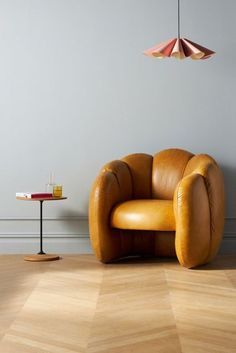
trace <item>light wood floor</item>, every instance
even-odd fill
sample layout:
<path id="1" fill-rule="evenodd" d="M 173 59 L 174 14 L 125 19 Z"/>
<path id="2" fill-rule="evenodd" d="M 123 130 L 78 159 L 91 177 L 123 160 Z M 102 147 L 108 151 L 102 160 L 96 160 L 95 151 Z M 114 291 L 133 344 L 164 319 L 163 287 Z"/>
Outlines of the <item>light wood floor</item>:
<path id="1" fill-rule="evenodd" d="M 160 353 L 236 353 L 236 256 L 219 257 L 211 264 L 196 270 L 183 269 L 175 260 L 128 260 L 117 264 L 103 265 L 96 261 L 92 255 L 79 255 L 77 256 L 65 256 L 59 261 L 44 263 L 36 263 L 24 262 L 21 256 L 0 256 L 0 353 L 7 353 Z"/>

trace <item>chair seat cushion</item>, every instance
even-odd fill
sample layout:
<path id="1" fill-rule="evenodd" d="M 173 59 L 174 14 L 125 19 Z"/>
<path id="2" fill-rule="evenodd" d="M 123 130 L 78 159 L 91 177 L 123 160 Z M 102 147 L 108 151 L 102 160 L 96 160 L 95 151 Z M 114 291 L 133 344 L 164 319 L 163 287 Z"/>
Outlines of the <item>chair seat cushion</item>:
<path id="1" fill-rule="evenodd" d="M 173 207 L 173 201 L 169 200 L 141 199 L 143 200 L 133 200 L 124 202 L 117 205 L 113 208 L 111 216 L 111 226 L 114 228 L 124 229 L 143 230 L 170 231 L 175 231 L 175 219 Z"/>

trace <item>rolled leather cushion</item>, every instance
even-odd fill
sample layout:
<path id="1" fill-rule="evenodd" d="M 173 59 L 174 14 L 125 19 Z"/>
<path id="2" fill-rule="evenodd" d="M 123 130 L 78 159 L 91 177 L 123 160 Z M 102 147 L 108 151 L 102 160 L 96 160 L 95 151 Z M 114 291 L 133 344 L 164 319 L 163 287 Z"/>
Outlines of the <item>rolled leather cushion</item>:
<path id="1" fill-rule="evenodd" d="M 143 199 L 141 200 L 132 200 L 120 203 L 113 208 L 111 215 L 111 226 L 114 228 L 124 229 L 143 230 L 148 230 L 173 231 L 176 229 L 174 212 L 173 207 L 173 200 L 167 200 Z"/>

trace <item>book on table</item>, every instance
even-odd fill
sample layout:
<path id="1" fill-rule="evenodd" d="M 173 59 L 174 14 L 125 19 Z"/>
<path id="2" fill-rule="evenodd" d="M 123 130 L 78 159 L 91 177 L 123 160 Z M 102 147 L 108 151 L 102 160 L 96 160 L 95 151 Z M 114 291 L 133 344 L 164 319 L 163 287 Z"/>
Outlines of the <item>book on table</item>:
<path id="1" fill-rule="evenodd" d="M 50 198 L 54 195 L 52 193 L 44 192 L 17 192 L 16 195 L 16 197 L 29 198 L 29 199 L 40 198 Z"/>

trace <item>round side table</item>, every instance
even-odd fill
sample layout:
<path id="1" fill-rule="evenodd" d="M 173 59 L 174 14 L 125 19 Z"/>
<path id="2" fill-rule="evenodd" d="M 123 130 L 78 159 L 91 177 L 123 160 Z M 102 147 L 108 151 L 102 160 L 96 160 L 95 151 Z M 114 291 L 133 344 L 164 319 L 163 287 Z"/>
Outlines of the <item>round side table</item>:
<path id="1" fill-rule="evenodd" d="M 35 261 L 33 262 L 40 261 L 48 261 L 59 260 L 59 256 L 58 255 L 46 254 L 43 250 L 43 202 L 46 201 L 55 201 L 64 200 L 68 198 L 66 197 L 60 197 L 40 198 L 32 198 L 20 197 L 16 197 L 17 200 L 30 201 L 39 201 L 40 203 L 40 251 L 36 254 L 25 256 L 24 259 L 26 261 Z"/>

